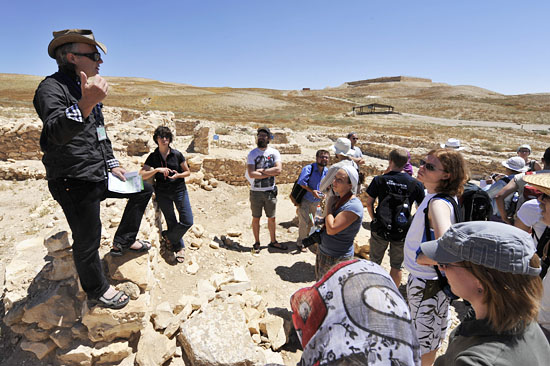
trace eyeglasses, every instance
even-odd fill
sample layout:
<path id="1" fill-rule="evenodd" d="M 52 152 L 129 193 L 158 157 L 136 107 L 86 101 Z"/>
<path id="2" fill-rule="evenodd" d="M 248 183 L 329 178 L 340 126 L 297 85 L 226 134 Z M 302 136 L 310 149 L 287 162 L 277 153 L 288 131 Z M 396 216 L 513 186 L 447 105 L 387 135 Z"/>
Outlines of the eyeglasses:
<path id="1" fill-rule="evenodd" d="M 449 263 L 438 263 L 438 265 L 441 269 L 445 270 L 449 267 L 466 268 L 472 268 L 463 264 Z"/>
<path id="2" fill-rule="evenodd" d="M 358 138 L 356 136 L 355 138 L 351 138 L 351 140 L 358 140 Z"/>
<path id="3" fill-rule="evenodd" d="M 425 161 L 426 160 L 420 160 L 420 166 L 425 166 L 425 168 L 429 171 L 434 171 L 438 170 L 446 172 L 445 171 L 444 169 L 440 169 L 438 168 L 434 165 Z"/>
<path id="4" fill-rule="evenodd" d="M 79 56 L 83 56 L 88 58 L 96 62 L 100 60 L 101 58 L 101 54 L 98 52 L 87 53 L 83 53 L 71 52 L 72 53 L 75 55 Z"/>
<path id="5" fill-rule="evenodd" d="M 530 153 L 530 151 L 526 149 L 521 149 L 520 148 L 519 153 Z"/>

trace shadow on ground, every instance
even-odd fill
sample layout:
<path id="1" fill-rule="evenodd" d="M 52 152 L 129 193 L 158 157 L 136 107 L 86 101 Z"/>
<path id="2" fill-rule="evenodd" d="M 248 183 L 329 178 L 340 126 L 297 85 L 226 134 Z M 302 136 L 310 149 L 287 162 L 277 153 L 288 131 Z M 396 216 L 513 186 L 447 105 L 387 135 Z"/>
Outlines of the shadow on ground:
<path id="1" fill-rule="evenodd" d="M 315 279 L 315 267 L 311 264 L 304 262 L 295 262 L 291 267 L 281 266 L 276 267 L 275 270 L 276 274 L 284 281 L 288 282 L 297 283 L 313 282 Z"/>

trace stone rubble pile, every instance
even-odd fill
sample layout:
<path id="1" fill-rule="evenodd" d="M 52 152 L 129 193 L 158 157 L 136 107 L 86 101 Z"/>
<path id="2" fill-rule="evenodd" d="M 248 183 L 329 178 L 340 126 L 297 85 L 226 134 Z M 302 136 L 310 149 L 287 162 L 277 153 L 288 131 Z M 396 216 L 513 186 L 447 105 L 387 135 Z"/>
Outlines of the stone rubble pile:
<path id="1" fill-rule="evenodd" d="M 88 306 L 85 294 L 80 287 L 73 261 L 68 232 L 55 229 L 44 239 L 34 238 L 16 244 L 16 257 L 5 267 L 4 323 L 21 338 L 19 345 L 22 349 L 34 353 L 38 359 L 58 365 L 138 365 L 142 366 L 161 365 L 247 365 L 284 364 L 281 356 L 277 351 L 287 342 L 291 324 L 268 312 L 268 304 L 259 294 L 251 290 L 251 283 L 243 267 L 233 266 L 211 275 L 209 279 L 198 280 L 193 295 L 185 294 L 174 304 L 166 302 L 155 304 L 149 292 L 158 285 L 160 273 L 156 273 L 157 264 L 161 261 L 158 226 L 159 213 L 149 206 L 143 219 L 148 222 L 142 226 L 139 236 L 152 242 L 153 246 L 148 253 L 126 253 L 123 257 L 103 256 L 111 283 L 128 294 L 132 300 L 124 309 L 116 310 Z M 190 232 L 190 243 L 200 243 L 210 235 L 197 223 Z M 105 210 L 110 214 L 118 213 L 113 205 L 108 205 Z M 102 234 L 102 244 L 108 244 L 110 239 L 107 233 Z M 102 245 L 99 253 L 106 253 L 109 245 Z M 229 236 L 240 236 L 239 232 L 230 231 Z M 210 241 L 219 245 L 220 239 Z M 200 270 L 196 264 L 195 273 Z"/>

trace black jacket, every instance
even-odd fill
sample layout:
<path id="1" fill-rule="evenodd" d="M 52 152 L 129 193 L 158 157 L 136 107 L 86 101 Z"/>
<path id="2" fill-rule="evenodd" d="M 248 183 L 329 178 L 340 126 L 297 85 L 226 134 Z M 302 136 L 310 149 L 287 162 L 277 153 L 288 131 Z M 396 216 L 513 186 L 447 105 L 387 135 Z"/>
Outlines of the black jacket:
<path id="1" fill-rule="evenodd" d="M 96 105 L 93 110 L 83 123 L 67 118 L 65 112 L 67 108 L 77 103 L 81 97 L 81 91 L 79 79 L 76 74 L 59 71 L 54 74 L 45 78 L 38 87 L 35 93 L 33 103 L 38 114 L 43 123 L 43 127 L 40 140 L 41 149 L 44 153 L 42 160 L 45 166 L 48 181 L 59 178 L 71 178 L 97 182 L 106 179 L 107 161 L 118 166 L 113 154 L 111 142 L 108 138 L 102 141 L 98 139 L 97 127 L 104 126 L 103 114 L 101 110 L 102 104 Z"/>

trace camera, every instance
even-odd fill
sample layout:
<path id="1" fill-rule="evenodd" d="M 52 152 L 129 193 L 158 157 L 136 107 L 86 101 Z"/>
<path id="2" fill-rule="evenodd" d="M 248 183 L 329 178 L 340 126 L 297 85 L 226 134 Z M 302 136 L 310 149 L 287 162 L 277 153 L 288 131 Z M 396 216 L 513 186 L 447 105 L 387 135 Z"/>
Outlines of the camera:
<path id="1" fill-rule="evenodd" d="M 316 230 L 309 236 L 308 237 L 303 239 L 302 242 L 303 247 L 307 248 L 308 247 L 316 243 L 320 244 L 321 242 L 321 234 L 322 230 L 323 229 L 319 230 L 320 229 Z"/>

